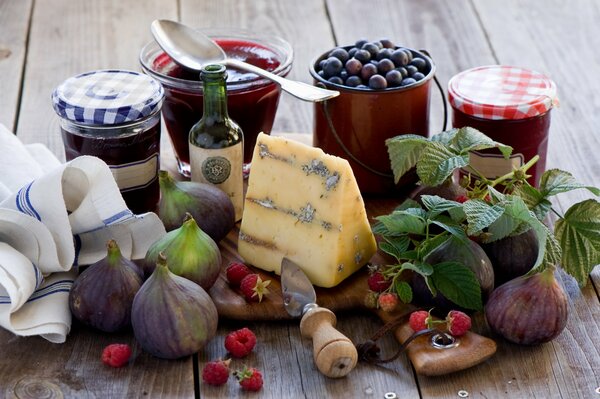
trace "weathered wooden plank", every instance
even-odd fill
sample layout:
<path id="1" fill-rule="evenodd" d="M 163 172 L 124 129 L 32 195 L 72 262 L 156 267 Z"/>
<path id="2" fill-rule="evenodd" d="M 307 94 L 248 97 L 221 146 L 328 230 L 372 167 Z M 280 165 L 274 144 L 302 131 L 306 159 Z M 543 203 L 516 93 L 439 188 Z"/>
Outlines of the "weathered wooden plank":
<path id="1" fill-rule="evenodd" d="M 103 1 L 37 1 L 33 12 L 24 87 L 18 126 L 18 135 L 26 142 L 43 142 L 56 154 L 63 154 L 57 119 L 51 105 L 50 95 L 53 88 L 69 76 L 92 69 L 113 67 L 138 70 L 138 55 L 142 45 L 151 39 L 149 24 L 158 15 L 176 19 L 176 1 L 155 0 L 143 2 Z M 141 352 L 131 366 L 117 370 L 104 366 L 99 359 L 103 346 L 115 341 L 134 342 L 132 333 L 104 334 L 76 325 L 65 343 L 61 345 L 51 344 L 38 337 L 18 338 L 5 331 L 0 331 L 0 350 L 3 354 L 0 364 L 1 396 L 38 397 L 46 390 L 61 397 L 194 397 L 194 378 L 192 358 L 179 361 L 160 360 Z M 17 16 L 13 5 L 12 18 Z"/>
<path id="2" fill-rule="evenodd" d="M 555 60 L 581 59 L 580 48 L 566 43 L 573 40 L 573 33 L 582 19 L 588 22 L 588 29 L 592 29 L 594 17 L 582 17 L 585 7 L 561 4 L 560 9 L 570 9 L 566 16 L 552 6 L 536 7 L 526 6 L 516 1 L 507 6 L 505 2 L 475 2 L 477 13 L 467 1 L 461 3 L 419 2 L 373 2 L 366 4 L 332 1 L 329 4 L 335 34 L 340 44 L 349 44 L 361 36 L 372 39 L 386 36 L 409 47 L 430 49 L 438 68 L 437 73 L 444 87 L 452 75 L 470 67 L 500 62 L 526 66 L 554 73 L 550 68 L 565 72 L 564 76 L 574 86 L 572 64 Z M 497 337 L 500 343 L 498 353 L 484 364 L 469 370 L 442 378 L 418 378 L 421 393 L 426 397 L 455 397 L 460 390 L 466 390 L 473 396 L 496 397 L 508 394 L 518 397 L 588 397 L 598 385 L 598 351 L 588 344 L 598 339 L 598 324 L 592 316 L 598 314 L 598 300 L 592 287 L 588 286 L 579 299 L 573 299 L 570 308 L 571 317 L 566 331 L 553 343 L 534 348 L 525 348 L 509 344 Z M 550 165 L 571 169 L 574 159 L 592 159 L 589 163 L 577 165 L 588 183 L 596 180 L 598 158 L 592 153 L 598 145 L 596 135 L 589 135 L 582 143 L 577 133 L 569 132 L 565 123 L 554 119 L 552 131 Z M 572 130 L 583 109 L 592 107 L 591 100 L 598 88 L 585 88 L 591 97 L 581 96 L 581 91 L 571 87 L 568 96 L 588 104 L 569 107 L 574 117 L 568 124 Z M 592 117 L 579 124 L 577 130 L 582 133 L 591 131 Z M 585 84 L 581 80 L 590 81 L 594 72 L 588 70 L 589 76 L 577 76 L 580 90 Z M 485 335 L 490 334 L 481 318 L 475 328 Z M 490 30 L 491 49 L 482 27 Z M 563 19 L 570 20 L 558 29 L 554 28 Z M 540 40 L 547 43 L 547 51 L 539 46 Z M 581 363 L 576 367 L 576 356 L 582 356 Z M 589 62 L 594 54 L 591 48 L 588 52 Z M 485 13 L 480 25 L 478 13 Z M 561 137 L 553 142 L 556 135 Z"/>
<path id="3" fill-rule="evenodd" d="M 312 398 L 383 397 L 384 393 L 395 392 L 400 398 L 419 398 L 418 393 L 414 384 L 414 379 L 408 359 L 405 355 L 384 367 L 379 367 L 361 363 L 346 377 L 339 379 L 330 379 L 320 374 L 313 362 L 312 347 L 311 341 L 300 336 L 299 322 L 251 322 L 221 321 L 217 338 L 213 339 L 199 358 L 200 372 L 208 360 L 228 357 L 223 345 L 225 335 L 229 332 L 245 326 L 256 332 L 258 343 L 253 353 L 245 359 L 233 359 L 230 368 L 241 369 L 245 365 L 257 368 L 262 371 L 265 385 L 260 394 L 260 398 Z M 381 325 L 374 316 L 367 314 L 355 314 L 339 313 L 337 327 L 342 331 L 355 343 L 367 340 Z M 200 390 L 202 398 L 243 397 L 243 393 L 235 380 L 230 380 L 224 387 L 214 387 L 201 384 Z M 399 345 L 389 333 L 385 338 L 378 341 L 383 354 L 393 354 Z"/>
<path id="4" fill-rule="evenodd" d="M 598 93 L 600 89 L 600 83 L 597 78 L 598 55 L 595 49 L 600 42 L 600 30 L 597 23 L 600 13 L 597 2 L 581 0 L 573 3 L 550 1 L 543 7 L 528 7 L 518 1 L 500 2 L 474 2 L 495 51 L 502 63 L 518 65 L 538 70 L 548 75 L 556 82 L 561 105 L 552 111 L 552 122 L 549 141 L 548 166 L 570 171 L 579 181 L 600 186 L 600 157 L 597 152 L 600 145 L 600 136 L 594 133 L 600 121 Z M 590 197 L 590 193 L 579 191 L 559 195 L 556 202 L 558 207 L 564 211 L 574 203 Z M 600 288 L 600 281 L 596 279 L 595 284 Z M 512 34 L 505 35 L 508 28 Z"/>
<path id="5" fill-rule="evenodd" d="M 9 130 L 14 131 L 19 102 L 23 69 L 26 51 L 27 36 L 32 4 L 32 0 L 20 1 L 0 0 L 0 94 L 0 123 L 4 124 Z"/>
<path id="6" fill-rule="evenodd" d="M 288 41 L 292 46 L 294 53 L 293 67 L 288 77 L 293 79 L 311 83 L 311 78 L 308 70 L 309 62 L 320 53 L 333 46 L 333 41 L 323 2 L 318 0 L 309 0 L 297 2 L 241 1 L 234 0 L 216 1 L 181 0 L 181 22 L 197 28 L 221 27 L 239 28 L 276 35 Z M 273 130 L 275 132 L 295 132 L 308 133 L 312 132 L 312 104 L 301 101 L 283 92 L 280 102 Z"/>
<path id="7" fill-rule="evenodd" d="M 561 106 L 553 111 L 548 158 L 548 166 L 568 170 L 582 182 L 599 185 L 600 159 L 596 150 L 600 143 L 598 135 L 589 133 L 595 131 L 599 121 L 597 110 L 597 94 L 600 87 L 597 78 L 597 53 L 594 48 L 600 40 L 600 30 L 597 24 L 600 11 L 594 1 L 580 1 L 568 4 L 554 0 L 541 7 L 527 7 L 518 1 L 500 2 L 474 2 L 495 52 L 502 63 L 520 65 L 535 69 L 547 74 L 555 81 L 558 87 Z M 579 296 L 572 295 L 573 304 L 570 308 L 570 320 L 566 330 L 552 345 L 556 360 L 551 367 L 554 378 L 560 385 L 560 397 L 591 397 L 600 383 L 600 356 L 596 345 L 591 344 L 600 340 L 600 305 L 598 299 L 599 275 L 597 266 L 590 277 L 596 286 L 595 292 L 591 282 Z M 563 213 L 573 204 L 592 196 L 584 190 L 558 195 L 554 203 L 559 212 Z M 512 35 L 506 35 L 507 28 Z"/>
<path id="8" fill-rule="evenodd" d="M 46 144 L 53 152 L 62 156 L 64 152 L 59 130 L 59 120 L 52 108 L 50 97 L 53 89 L 68 77 L 91 70 L 106 68 L 116 68 L 140 70 L 138 59 L 139 53 L 143 45 L 151 40 L 150 23 L 157 17 L 177 19 L 177 2 L 173 0 L 166 1 L 154 0 L 141 2 L 131 1 L 109 1 L 95 0 L 91 1 L 38 1 L 33 13 L 22 99 L 17 134 L 26 142 L 41 142 Z"/>
<path id="9" fill-rule="evenodd" d="M 191 358 L 176 361 L 158 359 L 136 348 L 133 334 L 127 332 L 111 334 L 99 332 L 75 323 L 72 331 L 65 344 L 53 344 L 39 337 L 17 337 L 3 330 L 0 331 L 0 337 L 2 356 L 0 360 L 0 397 L 36 398 L 45 397 L 88 398 L 100 397 L 106 398 L 144 397 L 190 398 L 194 396 L 194 383 Z M 110 368 L 101 362 L 102 349 L 107 345 L 115 342 L 131 344 L 135 349 L 132 362 L 126 367 L 118 369 Z"/>

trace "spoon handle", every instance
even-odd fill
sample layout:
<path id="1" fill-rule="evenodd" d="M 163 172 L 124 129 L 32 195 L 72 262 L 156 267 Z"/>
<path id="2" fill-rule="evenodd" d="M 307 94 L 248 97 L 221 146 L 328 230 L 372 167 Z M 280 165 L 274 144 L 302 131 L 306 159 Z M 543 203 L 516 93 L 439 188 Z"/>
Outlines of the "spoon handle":
<path id="1" fill-rule="evenodd" d="M 283 90 L 296 97 L 302 100 L 312 102 L 318 102 L 333 98 L 341 94 L 337 91 L 335 91 L 324 89 L 301 82 L 287 79 L 250 64 L 234 59 L 227 58 L 224 62 L 227 66 L 235 67 L 255 74 L 273 81 L 279 84 Z"/>

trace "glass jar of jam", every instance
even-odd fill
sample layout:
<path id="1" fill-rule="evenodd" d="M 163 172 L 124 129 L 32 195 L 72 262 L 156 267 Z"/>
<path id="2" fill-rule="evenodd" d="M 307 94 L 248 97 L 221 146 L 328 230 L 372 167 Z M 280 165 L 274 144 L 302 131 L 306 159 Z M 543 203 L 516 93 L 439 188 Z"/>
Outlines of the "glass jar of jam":
<path id="1" fill-rule="evenodd" d="M 558 102 L 555 83 L 541 73 L 518 67 L 494 65 L 474 68 L 462 72 L 452 78 L 448 84 L 448 95 L 452 110 L 452 123 L 455 128 L 470 126 L 482 132 L 494 140 L 513 147 L 513 152 L 510 159 L 504 159 L 498 150 L 473 151 L 470 156 L 470 165 L 489 178 L 495 178 L 511 172 L 515 167 L 520 167 L 536 155 L 540 156 L 539 161 L 527 172 L 530 176 L 529 183 L 537 186 L 541 176 L 545 170 L 550 122 L 550 111 Z"/>
<path id="2" fill-rule="evenodd" d="M 186 177 L 190 177 L 188 135 L 191 128 L 203 115 L 203 92 L 199 71 L 189 70 L 175 63 L 155 42 L 150 42 L 141 50 L 140 61 L 143 71 L 160 82 L 165 90 L 165 99 L 162 112 L 166 128 L 173 145 L 179 172 Z M 273 125 L 281 91 L 278 85 L 271 81 L 254 74 L 228 67 L 227 87 L 229 116 L 240 125 L 244 134 L 244 163 L 250 163 L 258 133 L 270 134 Z M 209 31 L 203 31 L 222 47 L 228 57 L 240 60 L 285 77 L 291 71 L 293 56 L 291 45 L 279 37 L 269 35 L 263 35 L 248 31 L 228 29 L 213 29 Z"/>
<path id="3" fill-rule="evenodd" d="M 54 109 L 59 116 L 66 157 L 68 161 L 82 155 L 96 156 L 107 163 L 128 206 L 135 214 L 155 210 L 159 197 L 159 187 L 157 175 L 160 162 L 160 112 L 164 94 L 162 86 L 155 80 L 143 74 L 131 71 L 119 70 L 99 70 L 81 74 L 68 79 L 56 88 L 52 95 Z"/>

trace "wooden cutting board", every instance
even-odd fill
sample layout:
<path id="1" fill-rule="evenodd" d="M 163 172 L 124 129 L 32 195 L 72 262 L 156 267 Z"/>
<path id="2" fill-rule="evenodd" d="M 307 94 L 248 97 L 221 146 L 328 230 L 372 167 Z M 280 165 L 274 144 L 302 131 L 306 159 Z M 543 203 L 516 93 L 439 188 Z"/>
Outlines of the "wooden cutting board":
<path id="1" fill-rule="evenodd" d="M 280 320 L 293 319 L 284 308 L 279 276 L 257 269 L 253 269 L 264 279 L 272 280 L 269 286 L 269 295 L 261 303 L 248 303 L 239 292 L 230 288 L 225 275 L 225 269 L 230 262 L 243 261 L 237 252 L 238 225 L 219 244 L 223 258 L 221 274 L 209 293 L 215 303 L 220 317 L 238 320 Z M 431 376 L 442 375 L 468 368 L 484 361 L 496 352 L 496 343 L 490 339 L 470 332 L 459 339 L 458 345 L 448 349 L 439 349 L 432 346 L 428 337 L 419 337 L 408 346 L 408 354 L 418 374 Z M 326 289 L 315 287 L 318 304 L 335 312 L 363 309 L 376 312 L 385 323 L 411 311 L 412 305 L 406 305 L 393 314 L 366 308 L 363 302 L 368 291 L 367 278 L 367 268 L 365 267 L 335 287 Z M 398 200 L 372 199 L 366 201 L 367 212 L 370 218 L 390 212 L 398 204 Z M 393 332 L 397 339 L 402 344 L 412 333 L 412 329 L 405 323 Z M 389 263 L 379 251 L 370 262 L 375 264 L 384 264 Z"/>

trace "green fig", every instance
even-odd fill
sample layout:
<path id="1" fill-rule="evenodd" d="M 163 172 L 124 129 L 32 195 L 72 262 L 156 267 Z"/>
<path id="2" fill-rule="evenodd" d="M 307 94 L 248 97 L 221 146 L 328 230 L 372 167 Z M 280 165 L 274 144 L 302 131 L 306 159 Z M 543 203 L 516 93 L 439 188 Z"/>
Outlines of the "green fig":
<path id="1" fill-rule="evenodd" d="M 158 207 L 158 214 L 168 232 L 179 227 L 182 220 L 187 213 L 191 214 L 197 222 L 200 228 L 216 242 L 225 237 L 235 224 L 235 213 L 233 205 L 228 195 L 218 188 L 212 185 L 195 182 L 174 180 L 167 171 L 161 170 L 159 174 L 159 182 L 161 195 Z"/>
<path id="2" fill-rule="evenodd" d="M 132 316 L 132 324 L 135 337 L 143 349 L 153 355 L 161 358 L 174 359 L 190 355 L 199 351 L 215 336 L 217 330 L 218 318 L 217 310 L 212 300 L 203 288 L 187 279 L 177 276 L 170 271 L 165 255 L 160 253 L 154 271 L 138 292 L 133 301 Z"/>
<path id="3" fill-rule="evenodd" d="M 221 265 L 221 253 L 215 241 L 200 229 L 193 217 L 188 212 L 181 227 L 168 233 L 153 244 L 148 250 L 145 258 L 141 263 L 146 277 L 154 271 L 159 252 L 163 252 L 169 260 L 169 269 L 175 274 L 186 278 L 196 283 L 206 290 L 210 289 L 219 276 Z"/>
<path id="4" fill-rule="evenodd" d="M 107 256 L 84 270 L 76 279 L 69 294 L 69 306 L 74 317 L 83 323 L 105 332 L 112 332 L 120 330 L 130 325 L 132 304 L 135 295 L 142 285 L 142 273 L 137 265 L 122 256 L 120 249 L 114 240 L 109 240 L 107 244 Z"/>

